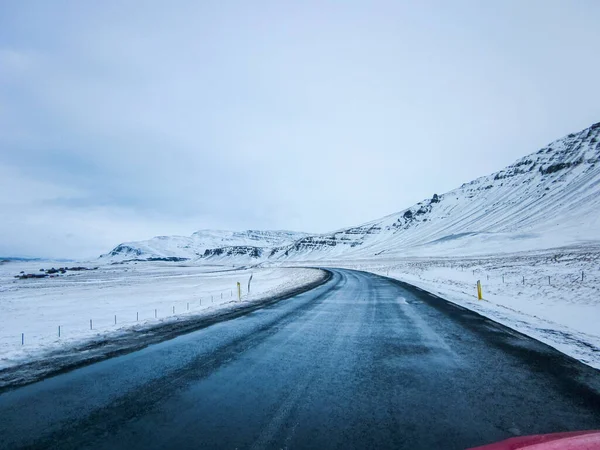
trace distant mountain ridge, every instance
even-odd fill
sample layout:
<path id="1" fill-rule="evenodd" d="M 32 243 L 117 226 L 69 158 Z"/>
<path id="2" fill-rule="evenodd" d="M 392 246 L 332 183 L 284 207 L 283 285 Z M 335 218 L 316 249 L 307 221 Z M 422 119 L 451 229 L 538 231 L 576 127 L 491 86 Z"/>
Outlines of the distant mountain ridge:
<path id="1" fill-rule="evenodd" d="M 161 254 L 220 264 L 260 262 L 308 261 L 408 256 L 444 256 L 490 254 L 600 242 L 600 123 L 559 139 L 497 172 L 478 178 L 447 193 L 437 194 L 395 214 L 357 226 L 322 234 L 250 231 L 238 232 L 201 231 L 191 237 L 159 237 L 140 243 L 122 244 L 103 257 L 122 258 Z"/>
<path id="2" fill-rule="evenodd" d="M 204 256 L 207 250 L 222 248 L 238 248 L 236 255 L 247 254 L 251 257 L 257 253 L 256 249 L 279 247 L 291 243 L 308 235 L 307 233 L 296 232 L 283 230 L 271 231 L 258 230 L 236 231 L 212 230 L 198 230 L 190 236 L 158 236 L 146 241 L 126 242 L 120 244 L 108 253 L 100 256 L 101 259 L 110 259 L 111 261 L 159 259 L 172 260 L 195 260 Z"/>

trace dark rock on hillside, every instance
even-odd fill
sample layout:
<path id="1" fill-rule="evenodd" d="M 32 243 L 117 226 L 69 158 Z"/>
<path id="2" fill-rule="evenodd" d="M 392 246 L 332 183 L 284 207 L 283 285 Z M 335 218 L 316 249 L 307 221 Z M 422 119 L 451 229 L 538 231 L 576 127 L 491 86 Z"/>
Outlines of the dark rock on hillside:
<path id="1" fill-rule="evenodd" d="M 231 246 L 229 247 L 225 247 L 210 249 L 206 249 L 204 253 L 201 257 L 206 258 L 218 256 L 239 256 L 244 255 L 249 256 L 253 258 L 260 258 L 263 252 L 263 248 L 259 247 L 245 246 Z"/>
<path id="2" fill-rule="evenodd" d="M 145 259 L 145 261 L 156 261 L 175 262 L 181 262 L 186 261 L 190 258 L 178 257 L 150 257 Z"/>
<path id="3" fill-rule="evenodd" d="M 139 256 L 141 256 L 143 252 L 140 249 L 132 247 L 122 244 L 120 244 L 112 250 L 109 254 L 111 256 L 116 256 L 120 254 L 129 254 Z"/>
<path id="4" fill-rule="evenodd" d="M 48 276 L 48 274 L 21 274 L 23 275 L 19 275 L 15 276 L 15 278 L 22 279 L 31 279 L 44 278 Z"/>
<path id="5" fill-rule="evenodd" d="M 540 172 L 545 175 L 557 172 L 561 170 L 576 166 L 581 164 L 583 162 L 582 158 L 572 162 L 563 162 L 551 165 L 545 168 L 541 167 L 540 168 Z"/>

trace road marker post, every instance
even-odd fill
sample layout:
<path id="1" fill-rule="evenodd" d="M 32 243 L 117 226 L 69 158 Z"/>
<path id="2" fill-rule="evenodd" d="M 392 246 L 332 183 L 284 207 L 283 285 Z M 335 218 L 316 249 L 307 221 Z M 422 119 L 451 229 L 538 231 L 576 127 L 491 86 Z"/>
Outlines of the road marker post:
<path id="1" fill-rule="evenodd" d="M 238 301 L 241 301 L 241 286 L 240 282 L 237 282 L 238 297 Z"/>
<path id="2" fill-rule="evenodd" d="M 482 300 L 482 289 L 480 280 L 478 280 L 477 283 L 477 288 L 478 300 Z"/>

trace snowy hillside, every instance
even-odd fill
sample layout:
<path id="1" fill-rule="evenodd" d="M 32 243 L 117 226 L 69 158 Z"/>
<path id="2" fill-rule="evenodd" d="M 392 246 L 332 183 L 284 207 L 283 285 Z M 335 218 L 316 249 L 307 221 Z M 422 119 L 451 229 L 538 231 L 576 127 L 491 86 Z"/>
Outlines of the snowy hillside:
<path id="1" fill-rule="evenodd" d="M 107 254 L 101 255 L 100 259 L 112 261 L 159 259 L 189 259 L 194 260 L 204 256 L 207 250 L 223 248 L 240 247 L 247 250 L 237 250 L 236 255 L 247 253 L 249 255 L 262 254 L 264 248 L 272 248 L 287 245 L 306 236 L 306 233 L 287 231 L 271 231 L 249 230 L 240 232 L 216 230 L 201 230 L 194 233 L 189 237 L 183 236 L 158 236 L 146 241 L 128 242 L 120 244 Z"/>
<path id="2" fill-rule="evenodd" d="M 404 256 L 461 256 L 516 252 L 600 242 L 600 122 L 578 133 L 570 134 L 523 158 L 500 171 L 464 184 L 453 191 L 432 197 L 398 213 L 358 226 L 320 235 L 282 231 L 247 231 L 241 232 L 202 230 L 189 237 L 161 236 L 145 241 L 120 244 L 101 258 L 112 261 L 120 261 L 132 259 L 183 258 L 211 264 L 245 264 L 261 262 L 312 261 L 384 258 Z"/>
<path id="3" fill-rule="evenodd" d="M 443 195 L 435 195 L 403 211 L 359 226 L 321 235 L 307 236 L 284 248 L 277 249 L 271 257 L 277 260 L 297 260 L 348 259 L 416 255 L 429 256 L 490 254 L 530 250 L 580 244 L 600 240 L 600 122 L 582 131 L 560 139 L 498 172 L 477 179 Z"/>

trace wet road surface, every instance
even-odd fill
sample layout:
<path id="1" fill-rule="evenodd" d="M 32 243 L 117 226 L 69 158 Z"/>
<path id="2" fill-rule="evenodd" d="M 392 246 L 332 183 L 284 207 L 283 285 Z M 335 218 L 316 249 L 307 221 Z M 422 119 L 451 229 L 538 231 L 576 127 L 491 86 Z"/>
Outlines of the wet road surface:
<path id="1" fill-rule="evenodd" d="M 483 444 L 518 435 L 600 428 L 600 372 L 581 364 L 547 346 L 418 289 L 371 274 L 335 269 L 330 281 L 316 289 L 256 311 L 156 345 L 0 394 L 0 448 L 104 448 L 108 449 L 197 448 L 332 448 L 459 449 Z"/>

